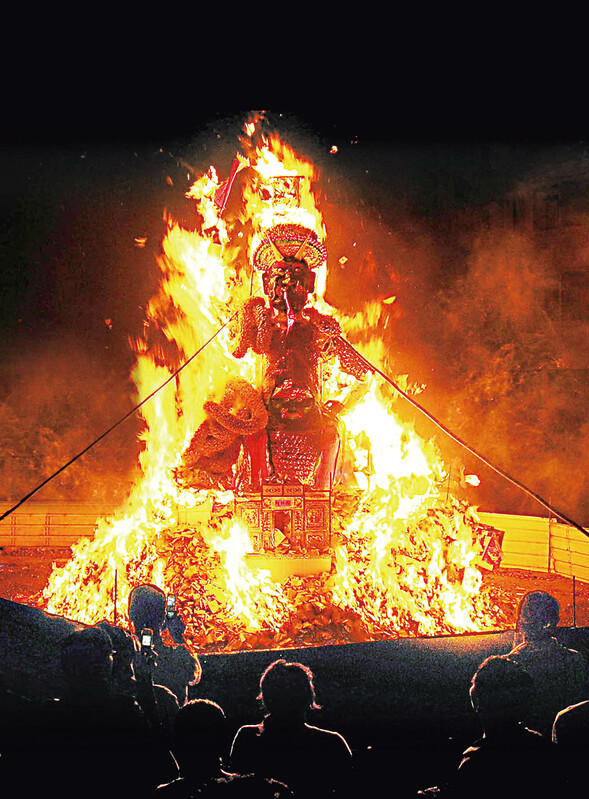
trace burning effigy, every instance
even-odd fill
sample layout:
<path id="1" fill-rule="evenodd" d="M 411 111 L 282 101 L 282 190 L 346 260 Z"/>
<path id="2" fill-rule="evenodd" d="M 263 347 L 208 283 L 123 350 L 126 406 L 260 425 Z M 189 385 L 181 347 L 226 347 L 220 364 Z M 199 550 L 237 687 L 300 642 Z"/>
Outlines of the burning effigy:
<path id="1" fill-rule="evenodd" d="M 194 181 L 186 196 L 193 201 L 197 221 L 190 230 L 169 217 L 159 260 L 161 275 L 158 291 L 147 305 L 144 336 L 133 343 L 136 357 L 133 377 L 143 419 L 141 473 L 126 503 L 114 515 L 100 519 L 93 538 L 78 541 L 67 564 L 54 568 L 40 599 L 43 609 L 89 624 L 110 617 L 125 625 L 128 594 L 138 583 L 149 582 L 176 596 L 188 646 L 201 653 L 297 647 L 500 629 L 504 621 L 481 589 L 483 572 L 500 561 L 500 534 L 481 524 L 473 507 L 448 493 L 448 472 L 433 441 L 424 441 L 397 413 L 395 392 L 379 381 L 375 368 L 385 356 L 374 306 L 351 319 L 324 300 L 328 263 L 328 236 L 314 191 L 318 170 L 276 135 L 263 133 L 257 120 L 247 124 L 228 178 L 221 181 L 214 166 Z M 359 329 L 370 332 L 369 344 L 350 344 Z M 406 375 L 395 378 L 411 391 Z M 232 213 L 225 211 L 231 193 Z"/>

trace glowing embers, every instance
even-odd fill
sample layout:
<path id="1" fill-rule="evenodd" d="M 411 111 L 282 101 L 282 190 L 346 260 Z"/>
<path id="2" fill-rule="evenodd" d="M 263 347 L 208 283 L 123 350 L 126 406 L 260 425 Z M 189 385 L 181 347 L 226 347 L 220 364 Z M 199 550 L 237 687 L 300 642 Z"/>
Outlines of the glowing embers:
<path id="1" fill-rule="evenodd" d="M 165 558 L 165 583 L 177 596 L 190 643 L 200 652 L 220 652 L 238 649 L 276 649 L 388 639 L 403 636 L 467 632 L 500 628 L 502 620 L 480 589 L 481 576 L 475 564 L 476 554 L 481 552 L 477 521 L 470 510 L 453 502 L 429 507 L 408 526 L 378 514 L 379 497 L 373 493 L 369 501 L 361 489 L 337 489 L 332 496 L 331 548 L 302 550 L 301 530 L 304 511 L 308 519 L 304 533 L 308 544 L 327 540 L 327 492 L 318 492 L 296 485 L 234 498 L 218 496 L 211 504 L 209 519 L 188 517 L 188 523 L 168 528 L 159 535 L 158 551 Z M 264 516 L 267 533 L 264 546 Z"/>

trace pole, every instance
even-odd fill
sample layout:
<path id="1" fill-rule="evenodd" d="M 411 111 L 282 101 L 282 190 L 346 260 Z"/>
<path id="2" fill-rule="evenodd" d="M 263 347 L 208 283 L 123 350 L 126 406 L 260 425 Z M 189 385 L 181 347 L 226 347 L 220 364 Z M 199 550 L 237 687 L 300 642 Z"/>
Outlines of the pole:
<path id="1" fill-rule="evenodd" d="M 552 556 L 552 511 L 549 507 L 548 526 L 548 555 L 547 572 L 551 574 Z M 551 496 L 548 501 L 551 502 Z"/>
<path id="2" fill-rule="evenodd" d="M 572 580 L 573 602 L 573 628 L 577 626 L 576 602 L 576 578 L 573 574 Z"/>
<path id="3" fill-rule="evenodd" d="M 114 576 L 114 606 L 113 623 L 115 627 L 117 623 L 117 602 L 118 580 L 118 569 L 115 569 Z"/>

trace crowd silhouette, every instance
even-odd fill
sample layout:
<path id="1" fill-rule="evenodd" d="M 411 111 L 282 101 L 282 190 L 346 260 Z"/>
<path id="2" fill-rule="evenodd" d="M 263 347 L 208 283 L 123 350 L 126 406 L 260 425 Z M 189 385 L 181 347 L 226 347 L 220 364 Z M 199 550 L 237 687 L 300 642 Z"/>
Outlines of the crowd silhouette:
<path id="1" fill-rule="evenodd" d="M 0 680 L 0 785 L 6 796 L 38 797 L 55 793 L 64 799 L 126 797 L 134 793 L 157 799 L 256 797 L 263 799 L 342 799 L 375 791 L 366 762 L 340 732 L 312 723 L 319 706 L 313 673 L 307 665 L 282 657 L 273 660 L 259 675 L 259 717 L 232 727 L 222 706 L 209 698 L 189 698 L 201 676 L 201 665 L 183 644 L 183 626 L 176 613 L 166 613 L 165 596 L 154 586 L 139 586 L 131 595 L 129 609 L 132 631 L 105 622 L 73 631 L 60 641 L 60 664 L 63 689 L 58 696 L 40 700 L 17 694 Z M 555 640 L 559 614 L 558 602 L 545 592 L 531 592 L 520 602 L 513 649 L 484 658 L 471 678 L 469 700 L 481 734 L 445 771 L 436 785 L 422 784 L 418 758 L 411 778 L 394 787 L 394 753 L 381 750 L 381 770 L 391 781 L 386 790 L 400 796 L 448 799 L 568 795 L 578 795 L 584 788 L 584 754 L 589 736 L 589 702 L 585 656 Z M 171 631 L 174 645 L 166 645 L 161 633 L 165 625 Z M 255 691 L 255 686 L 244 686 L 244 691 Z M 149 646 L 142 638 L 149 633 Z"/>

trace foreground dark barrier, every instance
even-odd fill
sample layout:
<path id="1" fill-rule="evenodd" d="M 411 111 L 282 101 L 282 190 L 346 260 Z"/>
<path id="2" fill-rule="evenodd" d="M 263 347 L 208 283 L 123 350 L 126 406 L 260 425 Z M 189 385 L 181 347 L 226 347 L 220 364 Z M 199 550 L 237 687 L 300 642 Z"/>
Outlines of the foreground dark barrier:
<path id="1" fill-rule="evenodd" d="M 59 651 L 60 641 L 71 632 L 82 627 L 75 622 L 45 613 L 35 608 L 0 598 L 0 675 L 7 688 L 32 699 L 40 699 L 49 698 L 62 689 L 59 659 Z"/>
<path id="2" fill-rule="evenodd" d="M 303 662 L 313 670 L 318 702 L 322 707 L 310 722 L 342 732 L 354 751 L 359 767 L 376 780 L 383 776 L 393 778 L 392 788 L 426 787 L 439 781 L 447 769 L 454 770 L 464 748 L 478 736 L 479 728 L 469 703 L 468 690 L 471 677 L 479 664 L 489 655 L 507 653 L 512 645 L 513 631 L 413 639 L 325 647 L 201 656 L 203 675 L 200 683 L 191 689 L 191 698 L 203 697 L 215 700 L 225 709 L 232 730 L 244 723 L 259 721 L 262 716 L 257 697 L 261 672 L 277 657 Z M 2 655 L 1 671 L 7 687 L 33 699 L 53 696 L 61 690 L 58 653 L 61 639 L 81 625 L 20 604 L 0 599 L 0 643 Z M 558 628 L 558 639 L 589 656 L 589 628 Z"/>

